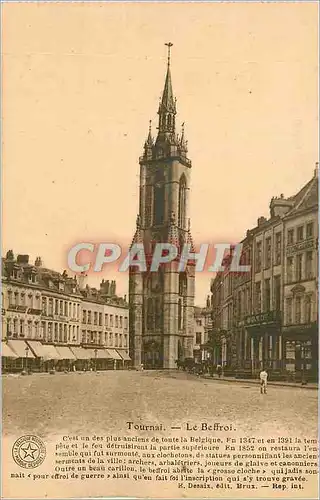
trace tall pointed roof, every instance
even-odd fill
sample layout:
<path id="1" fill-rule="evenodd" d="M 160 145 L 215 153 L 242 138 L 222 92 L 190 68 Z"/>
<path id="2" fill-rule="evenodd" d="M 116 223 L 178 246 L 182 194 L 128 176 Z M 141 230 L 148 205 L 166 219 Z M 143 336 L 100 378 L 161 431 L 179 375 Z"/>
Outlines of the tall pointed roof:
<path id="1" fill-rule="evenodd" d="M 171 48 L 173 44 L 169 42 L 165 44 L 168 48 L 167 70 L 164 88 L 159 108 L 159 113 L 163 112 L 176 113 L 176 105 L 175 100 L 173 95 L 172 84 L 170 64 L 171 56 Z"/>
<path id="2" fill-rule="evenodd" d="M 176 112 L 176 108 L 175 101 L 173 96 L 172 83 L 170 65 L 168 62 L 167 72 L 165 82 L 160 108 L 165 108 L 166 111 L 174 113 Z"/>
<path id="3" fill-rule="evenodd" d="M 153 140 L 151 126 L 152 128 L 152 122 L 153 121 L 149 120 L 149 129 L 147 138 L 145 142 L 145 146 L 147 146 L 152 147 L 154 142 Z"/>

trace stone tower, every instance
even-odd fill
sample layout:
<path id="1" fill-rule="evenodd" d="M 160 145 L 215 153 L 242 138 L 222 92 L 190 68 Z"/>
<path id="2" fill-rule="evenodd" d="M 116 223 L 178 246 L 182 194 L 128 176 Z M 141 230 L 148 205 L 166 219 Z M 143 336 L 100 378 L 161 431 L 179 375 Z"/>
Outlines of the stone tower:
<path id="1" fill-rule="evenodd" d="M 132 244 L 143 243 L 148 263 L 150 261 L 155 242 L 175 243 L 179 250 L 178 259 L 160 268 L 158 272 L 150 272 L 148 265 L 147 272 L 140 272 L 137 267 L 131 266 L 129 274 L 129 294 L 130 354 L 135 366 L 142 364 L 148 369 L 176 369 L 176 360 L 193 356 L 194 303 L 195 278 L 193 262 L 188 262 L 185 272 L 178 272 L 179 256 L 184 244 L 189 244 L 190 251 L 194 252 L 190 229 L 190 221 L 187 217 L 190 186 L 191 162 L 187 157 L 187 145 L 183 124 L 180 136 L 176 132 L 176 100 L 173 95 L 170 64 L 170 49 L 173 44 L 169 43 L 167 69 L 164 88 L 158 111 L 159 118 L 157 138 L 153 139 L 150 121 L 149 131 L 140 160 L 140 186 L 139 209 L 135 233 Z"/>

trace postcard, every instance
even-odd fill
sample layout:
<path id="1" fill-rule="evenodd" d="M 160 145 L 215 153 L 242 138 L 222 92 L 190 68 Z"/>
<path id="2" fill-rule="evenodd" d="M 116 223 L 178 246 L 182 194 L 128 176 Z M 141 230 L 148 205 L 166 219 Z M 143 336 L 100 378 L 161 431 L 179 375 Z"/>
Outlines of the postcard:
<path id="1" fill-rule="evenodd" d="M 317 2 L 6 2 L 2 2 L 2 339 L 2 497 L 7 499 L 112 498 L 318 498 L 318 8 Z"/>

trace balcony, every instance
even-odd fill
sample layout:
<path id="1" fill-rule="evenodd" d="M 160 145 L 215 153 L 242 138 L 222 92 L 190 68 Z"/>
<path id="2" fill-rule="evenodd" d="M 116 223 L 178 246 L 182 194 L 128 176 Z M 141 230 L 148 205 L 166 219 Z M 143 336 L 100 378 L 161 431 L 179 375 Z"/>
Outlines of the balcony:
<path id="1" fill-rule="evenodd" d="M 66 322 L 68 318 L 66 317 L 68 316 L 58 314 L 54 314 L 54 320 L 59 321 L 61 321 Z"/>
<path id="2" fill-rule="evenodd" d="M 311 250 L 315 248 L 315 244 L 316 240 L 314 238 L 310 239 L 309 239 L 298 242 L 287 246 L 286 253 L 287 256 L 290 256 L 298 252 L 305 250 Z"/>
<path id="3" fill-rule="evenodd" d="M 10 304 L 8 308 L 9 311 L 24 312 L 26 312 L 28 308 L 26 307 L 28 306 L 22 305 L 16 305 Z"/>
<path id="4" fill-rule="evenodd" d="M 35 308 L 28 308 L 28 314 L 41 315 L 42 311 L 41 309 Z"/>

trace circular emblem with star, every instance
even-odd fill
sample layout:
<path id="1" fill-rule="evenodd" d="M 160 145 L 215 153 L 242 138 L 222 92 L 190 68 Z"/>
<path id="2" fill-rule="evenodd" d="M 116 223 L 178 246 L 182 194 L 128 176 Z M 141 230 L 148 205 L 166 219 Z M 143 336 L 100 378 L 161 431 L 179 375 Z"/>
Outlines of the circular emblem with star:
<path id="1" fill-rule="evenodd" d="M 32 435 L 25 435 L 16 440 L 13 446 L 12 451 L 12 455 L 14 460 L 20 467 L 27 468 L 35 468 L 41 465 L 45 459 L 46 453 L 46 449 L 44 444 L 41 439 L 36 436 Z"/>

